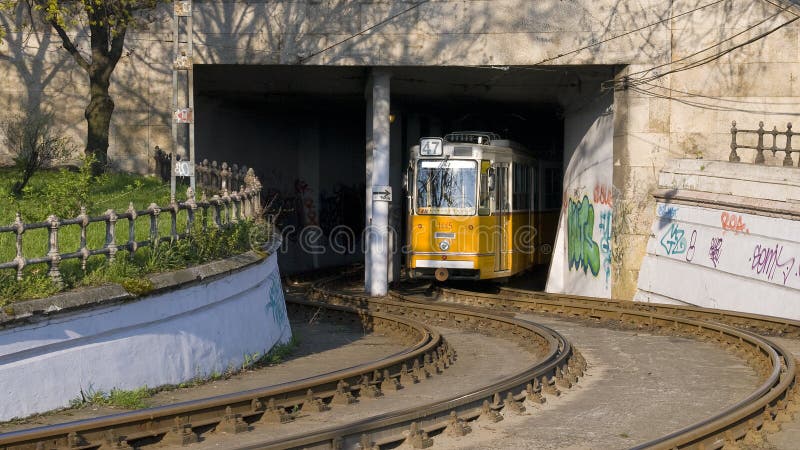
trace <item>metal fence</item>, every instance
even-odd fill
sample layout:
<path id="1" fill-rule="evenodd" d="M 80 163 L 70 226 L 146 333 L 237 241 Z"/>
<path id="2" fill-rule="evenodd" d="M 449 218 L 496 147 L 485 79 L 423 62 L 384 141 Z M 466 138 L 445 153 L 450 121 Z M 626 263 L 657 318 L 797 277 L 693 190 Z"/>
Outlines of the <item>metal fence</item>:
<path id="1" fill-rule="evenodd" d="M 208 199 L 204 192 L 198 201 L 191 189 L 187 189 L 187 200 L 179 203 L 173 197 L 168 205 L 162 206 L 152 203 L 145 210 L 136 210 L 131 202 L 126 212 L 117 212 L 109 208 L 102 216 L 89 217 L 84 206 L 78 216 L 70 219 L 61 219 L 51 214 L 44 222 L 24 223 L 17 212 L 15 222 L 9 226 L 0 226 L 0 233 L 16 233 L 16 256 L 12 261 L 0 262 L 0 269 L 16 269 L 16 280 L 22 279 L 24 267 L 35 264 L 48 264 L 48 274 L 57 285 L 62 283 L 59 265 L 63 260 L 76 259 L 81 260 L 81 268 L 85 271 L 87 260 L 94 255 L 104 255 L 110 263 L 118 251 L 125 250 L 133 254 L 138 249 L 166 240 L 180 239 L 190 234 L 196 220 L 200 221 L 203 230 L 207 230 L 209 226 L 222 227 L 246 218 L 257 218 L 261 216 L 260 182 L 251 169 L 245 175 L 243 183 L 237 192 L 229 193 L 226 189 Z M 47 228 L 49 238 L 46 255 L 28 258 L 23 251 L 23 242 L 25 231 Z M 75 251 L 63 253 L 59 246 L 59 233 L 66 227 L 80 227 L 80 245 Z M 87 244 L 87 229 L 91 223 L 105 222 L 105 243 L 99 248 L 90 248 Z M 136 240 L 136 218 L 149 217 L 149 235 L 147 240 Z M 128 220 L 128 240 L 124 243 L 117 243 L 116 224 L 124 220 Z M 159 216 L 166 213 L 170 215 L 170 232 L 163 237 L 159 232 Z M 185 210 L 187 216 L 185 232 L 178 230 L 178 213 Z"/>
<path id="2" fill-rule="evenodd" d="M 205 159 L 201 162 L 195 164 L 196 185 L 199 191 L 211 194 L 220 193 L 227 189 L 229 191 L 238 191 L 246 182 L 246 178 L 250 169 L 245 165 L 240 166 L 234 163 L 230 165 L 226 162 L 209 161 Z M 158 147 L 156 147 L 154 156 L 156 169 L 156 174 L 164 181 L 170 181 L 171 162 L 173 155 L 165 152 Z"/>
<path id="3" fill-rule="evenodd" d="M 771 130 L 765 130 L 763 122 L 759 122 L 759 128 L 754 130 L 750 129 L 738 129 L 736 121 L 733 120 L 731 130 L 731 152 L 729 156 L 729 161 L 734 162 L 740 162 L 741 159 L 737 152 L 737 149 L 752 149 L 756 150 L 756 155 L 754 161 L 755 164 L 765 164 L 764 151 L 772 152 L 773 157 L 779 152 L 785 153 L 783 161 L 783 166 L 793 166 L 794 162 L 792 157 L 792 153 L 799 153 L 800 149 L 794 150 L 791 144 L 793 136 L 799 134 L 792 131 L 792 124 L 788 122 L 786 131 L 778 131 L 776 126 Z M 757 135 L 757 141 L 756 145 L 748 145 L 737 143 L 737 134 L 742 134 Z M 771 145 L 764 146 L 764 135 L 772 137 Z M 782 137 L 783 145 L 778 146 L 778 142 L 779 136 Z M 798 158 L 798 165 L 800 165 L 800 158 Z"/>

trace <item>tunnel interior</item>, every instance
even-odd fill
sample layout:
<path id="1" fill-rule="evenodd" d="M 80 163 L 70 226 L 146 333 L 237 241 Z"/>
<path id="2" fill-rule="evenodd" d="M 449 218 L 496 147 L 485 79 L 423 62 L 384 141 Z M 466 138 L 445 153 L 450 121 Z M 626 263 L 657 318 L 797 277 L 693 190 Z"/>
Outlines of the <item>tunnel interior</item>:
<path id="1" fill-rule="evenodd" d="M 363 243 L 360 235 L 365 223 L 365 201 L 367 104 L 364 94 L 371 68 L 367 67 L 200 65 L 195 67 L 196 158 L 232 162 L 253 167 L 263 183 L 268 212 L 277 216 L 277 224 L 284 230 L 285 246 L 281 259 L 282 271 L 290 273 L 363 261 Z M 391 73 L 391 185 L 399 186 L 409 158 L 409 149 L 423 136 L 442 136 L 449 132 L 463 130 L 492 131 L 522 144 L 541 161 L 539 203 L 540 209 L 558 211 L 562 205 L 564 163 L 569 160 L 565 150 L 582 126 L 564 128 L 571 115 L 577 115 L 603 95 L 601 83 L 614 77 L 619 68 L 608 66 L 574 66 L 564 67 L 386 67 Z M 392 210 L 401 247 L 404 239 L 405 197 L 395 194 Z M 343 231 L 353 230 L 349 238 Z"/>

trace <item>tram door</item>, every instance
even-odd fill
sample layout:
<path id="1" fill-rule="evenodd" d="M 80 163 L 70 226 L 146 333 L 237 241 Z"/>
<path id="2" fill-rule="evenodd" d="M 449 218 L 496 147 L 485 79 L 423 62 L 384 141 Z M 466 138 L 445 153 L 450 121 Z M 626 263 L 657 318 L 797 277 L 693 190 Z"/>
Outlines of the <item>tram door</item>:
<path id="1" fill-rule="evenodd" d="M 497 164 L 495 167 L 495 190 L 496 202 L 497 232 L 495 233 L 495 271 L 499 272 L 508 270 L 507 251 L 508 245 L 508 222 L 510 218 L 510 209 L 508 189 L 509 185 L 508 180 L 508 164 Z"/>

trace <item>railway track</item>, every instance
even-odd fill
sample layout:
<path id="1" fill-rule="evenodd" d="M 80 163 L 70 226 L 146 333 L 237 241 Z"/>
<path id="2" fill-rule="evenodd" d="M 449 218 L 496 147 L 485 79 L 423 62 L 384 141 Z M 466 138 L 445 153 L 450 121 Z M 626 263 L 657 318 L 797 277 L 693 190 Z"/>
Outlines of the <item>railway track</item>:
<path id="1" fill-rule="evenodd" d="M 302 380 L 200 400 L 62 424 L 0 434 L 0 450 L 75 449 L 121 449 L 145 446 L 150 444 L 185 445 L 198 441 L 198 434 L 213 430 L 235 433 L 246 431 L 251 424 L 288 422 L 294 419 L 298 412 L 305 414 L 321 411 L 338 405 L 352 403 L 356 396 L 378 396 L 382 388 L 389 389 L 425 372 L 441 371 L 454 362 L 456 356 L 454 351 L 437 331 L 415 320 L 351 307 L 327 305 L 304 301 L 287 301 L 287 305 L 295 313 L 301 312 L 307 316 L 341 322 L 358 322 L 365 330 L 379 331 L 396 336 L 409 343 L 409 348 L 378 361 L 338 370 Z"/>
<path id="2" fill-rule="evenodd" d="M 462 289 L 439 288 L 437 298 L 441 302 L 515 313 L 543 313 L 607 323 L 655 332 L 693 337 L 714 342 L 740 355 L 760 374 L 763 383 L 745 399 L 711 417 L 652 441 L 643 443 L 635 448 L 720 448 L 727 445 L 735 446 L 739 440 L 751 443 L 760 441 L 755 434 L 760 431 L 776 431 L 778 423 L 789 421 L 792 414 L 798 411 L 796 400 L 798 394 L 796 361 L 793 355 L 781 345 L 755 333 L 800 338 L 800 322 L 780 318 L 695 307 L 658 304 L 646 304 L 558 294 L 551 294 L 501 287 L 497 293 L 476 292 Z M 411 296 L 393 292 L 395 298 L 410 301 L 421 301 Z"/>
<path id="3" fill-rule="evenodd" d="M 403 292 L 392 292 L 388 298 L 376 299 L 341 291 L 341 278 L 331 277 L 316 282 L 310 290 L 311 302 L 296 302 L 305 314 L 349 314 L 357 317 L 365 327 L 382 327 L 402 335 L 416 335 L 416 344 L 394 360 L 371 363 L 390 367 L 389 377 L 400 383 L 413 383 L 415 378 L 438 372 L 453 362 L 455 354 L 435 331 L 423 323 L 468 328 L 514 340 L 540 358 L 522 371 L 465 394 L 305 434 L 264 440 L 237 448 L 379 448 L 405 442 L 416 449 L 431 445 L 431 437 L 442 432 L 457 434 L 468 432 L 470 420 L 499 420 L 499 411 L 521 411 L 523 400 L 537 402 L 575 383 L 585 370 L 585 361 L 564 337 L 553 330 L 513 316 L 521 312 L 546 313 L 712 341 L 738 354 L 760 375 L 761 383 L 746 399 L 706 419 L 652 441 L 640 444 L 635 448 L 719 448 L 742 441 L 755 442 L 760 431 L 770 431 L 796 411 L 796 366 L 794 358 L 784 348 L 752 332 L 798 337 L 800 328 L 796 322 L 745 314 L 665 305 L 642 305 L 572 296 L 544 294 L 505 288 L 496 294 L 453 289 L 439 289 L 436 302 Z M 347 402 L 340 397 L 367 395 L 379 380 L 366 378 L 377 369 L 359 366 L 327 375 L 327 379 L 304 380 L 259 391 L 250 391 L 194 402 L 85 421 L 0 435 L 0 449 L 95 448 L 131 448 L 153 443 L 185 445 L 197 439 L 197 435 L 214 429 L 234 433 L 262 423 L 278 423 L 291 419 L 291 410 L 307 411 Z M 283 397 L 276 389 L 290 390 Z"/>

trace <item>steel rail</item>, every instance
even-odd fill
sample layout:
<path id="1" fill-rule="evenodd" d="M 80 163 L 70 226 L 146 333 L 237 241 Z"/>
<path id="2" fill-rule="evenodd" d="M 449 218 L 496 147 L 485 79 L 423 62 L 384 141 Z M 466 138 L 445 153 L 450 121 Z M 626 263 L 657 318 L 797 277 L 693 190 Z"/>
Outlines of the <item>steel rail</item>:
<path id="1" fill-rule="evenodd" d="M 387 374 L 393 379 L 399 378 L 406 367 L 434 355 L 443 359 L 452 357 L 452 353 L 440 333 L 417 321 L 384 313 L 343 306 L 328 305 L 305 301 L 287 300 L 287 304 L 322 309 L 327 313 L 357 315 L 363 324 L 376 328 L 385 327 L 388 331 L 414 334 L 418 338 L 409 348 L 379 360 L 292 382 L 198 400 L 60 424 L 0 434 L 0 450 L 20 450 L 44 448 L 114 448 L 138 440 L 153 439 L 163 435 L 165 443 L 184 444 L 196 440 L 193 429 L 205 427 L 220 427 L 233 432 L 242 431 L 246 424 L 243 419 L 261 415 L 259 420 L 271 422 L 291 420 L 286 412 L 297 407 L 308 408 L 313 404 L 320 406 L 320 401 L 331 399 L 337 395 L 358 393 L 362 387 L 361 380 L 376 373 Z M 370 385 L 379 386 L 378 380 L 371 378 Z"/>
<path id="2" fill-rule="evenodd" d="M 715 341 L 733 346 L 737 350 L 744 350 L 750 364 L 765 377 L 764 382 L 746 398 L 710 417 L 654 440 L 638 445 L 635 449 L 652 448 L 718 448 L 746 437 L 748 433 L 773 427 L 772 421 L 786 421 L 790 401 L 797 393 L 797 368 L 794 356 L 781 345 L 746 330 L 742 330 L 719 322 L 736 324 L 752 318 L 758 329 L 794 335 L 797 325 L 795 321 L 765 316 L 674 305 L 648 304 L 642 309 L 627 302 L 557 294 L 535 293 L 528 291 L 504 288 L 498 295 L 454 289 L 440 289 L 445 299 L 469 305 L 501 309 L 505 311 L 553 313 L 568 316 L 633 323 L 639 326 L 644 323 L 646 327 L 698 335 L 703 328 L 716 333 Z M 767 370 L 758 364 L 757 358 L 767 364 Z"/>
<path id="3" fill-rule="evenodd" d="M 451 427 L 459 427 L 463 419 L 474 419 L 484 415 L 489 416 L 505 408 L 520 409 L 519 403 L 527 398 L 539 399 L 542 393 L 557 393 L 557 386 L 567 387 L 585 370 L 585 361 L 564 337 L 554 330 L 527 320 L 443 305 L 424 305 L 386 299 L 374 299 L 363 296 L 339 293 L 322 287 L 330 279 L 316 284 L 311 290 L 312 297 L 336 305 L 343 304 L 412 317 L 471 325 L 488 331 L 493 330 L 517 338 L 535 349 L 546 349 L 542 358 L 523 370 L 470 392 L 406 409 L 383 414 L 340 426 L 333 426 L 318 431 L 235 447 L 239 449 L 328 448 L 371 448 L 406 441 L 415 445 L 428 439 L 427 434 Z M 537 345 L 530 345 L 530 335 L 536 335 L 541 342 Z"/>
<path id="4" fill-rule="evenodd" d="M 655 312 L 660 314 L 673 315 L 723 323 L 740 328 L 755 331 L 760 334 L 777 335 L 800 338 L 800 321 L 785 318 L 728 310 L 724 310 L 684 305 L 676 305 L 657 303 L 649 303 L 610 299 L 605 299 L 565 294 L 555 294 L 504 287 L 500 289 L 500 294 L 535 299 L 542 301 L 556 300 L 562 303 L 580 303 L 597 305 L 614 306 L 620 308 Z"/>

